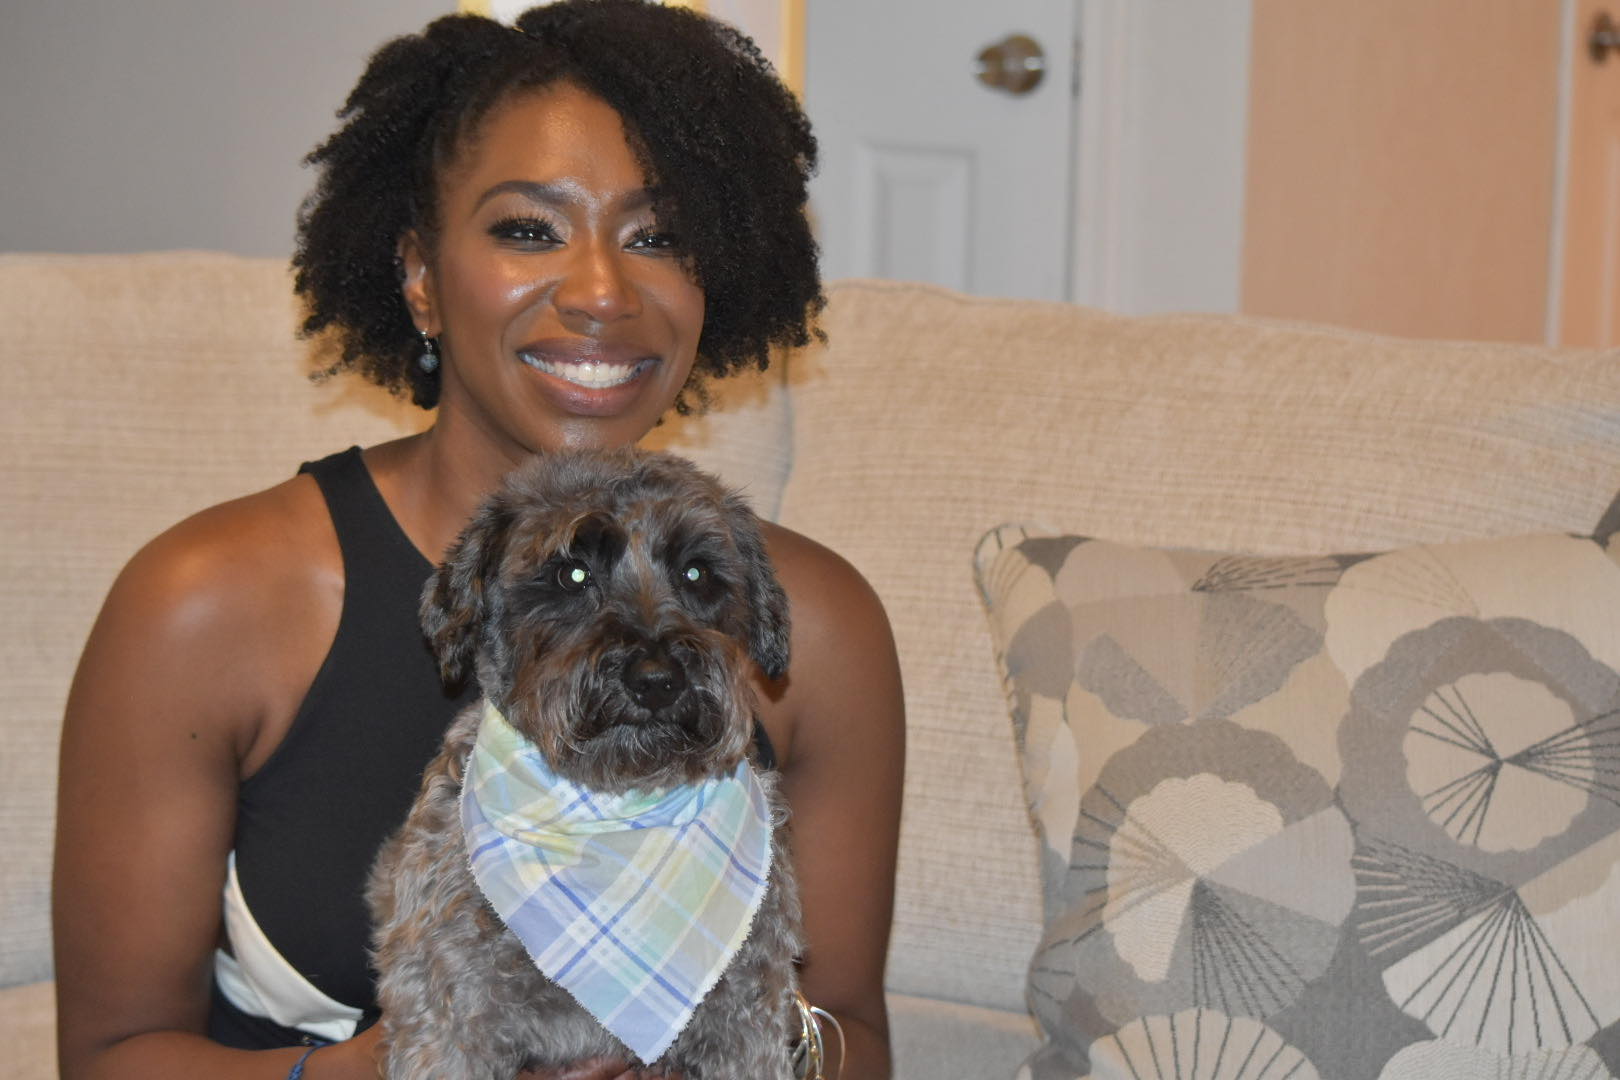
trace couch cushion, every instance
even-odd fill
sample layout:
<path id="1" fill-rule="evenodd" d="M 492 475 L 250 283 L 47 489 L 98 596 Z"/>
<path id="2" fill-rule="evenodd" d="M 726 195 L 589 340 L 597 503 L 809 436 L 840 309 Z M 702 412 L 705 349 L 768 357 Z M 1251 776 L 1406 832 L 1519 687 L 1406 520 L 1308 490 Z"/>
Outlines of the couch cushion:
<path id="1" fill-rule="evenodd" d="M 54 983 L 43 981 L 0 989 L 0 1046 L 5 1047 L 6 1075 L 9 1080 L 58 1080 L 55 1034 Z"/>
<path id="2" fill-rule="evenodd" d="M 132 256 L 0 255 L 0 315 L 10 359 L 0 410 L 0 549 L 8 554 L 0 574 L 0 596 L 8 616 L 0 633 L 0 674 L 9 693 L 0 766 L 0 982 L 1 987 L 49 975 L 48 893 L 58 731 L 71 673 L 97 608 L 118 569 L 143 542 L 182 517 L 213 503 L 277 483 L 300 463 L 354 443 L 370 444 L 422 428 L 429 416 L 354 378 L 310 384 L 311 351 L 293 337 L 297 313 L 284 263 L 194 252 Z M 787 412 L 779 374 L 745 376 L 719 387 L 722 406 L 701 421 L 675 419 L 652 440 L 688 454 L 751 493 L 762 512 L 774 513 L 787 463 Z"/>
<path id="3" fill-rule="evenodd" d="M 893 1080 L 939 1080 L 950 1077 L 979 1080 L 1009 1080 L 1022 1060 L 1039 1045 L 1038 1029 L 1025 1010 L 1010 1012 L 916 996 L 891 993 L 886 997 L 895 1070 Z"/>
<path id="4" fill-rule="evenodd" d="M 826 351 L 794 358 L 794 464 L 780 519 L 837 549 L 873 582 L 894 623 L 908 699 L 909 757 L 891 981 L 895 989 L 1010 1009 L 1021 1007 L 1024 966 L 1039 932 L 1037 856 L 1019 791 L 1018 772 L 968 556 L 985 531 L 1004 521 L 1037 519 L 1127 543 L 1266 552 L 1334 552 L 1536 531 L 1589 529 L 1620 481 L 1620 364 L 1613 355 L 1404 341 L 1214 315 L 1124 318 L 1058 304 L 967 298 L 932 287 L 856 281 L 831 288 Z"/>
<path id="5" fill-rule="evenodd" d="M 1620 971 L 1595 944 L 1612 937 L 1620 886 L 1620 545 L 1557 533 L 1399 549 L 1370 556 L 1245 556 L 1161 550 L 1006 527 L 985 537 L 978 572 L 1010 698 L 1030 810 L 1041 838 L 1046 930 L 1031 967 L 1030 1000 L 1050 1040 L 1030 1061 L 1034 1080 L 1136 1075 L 1131 1064 L 1182 1046 L 1252 1046 L 1294 1076 L 1553 1075 L 1608 1074 L 1620 1066 Z"/>

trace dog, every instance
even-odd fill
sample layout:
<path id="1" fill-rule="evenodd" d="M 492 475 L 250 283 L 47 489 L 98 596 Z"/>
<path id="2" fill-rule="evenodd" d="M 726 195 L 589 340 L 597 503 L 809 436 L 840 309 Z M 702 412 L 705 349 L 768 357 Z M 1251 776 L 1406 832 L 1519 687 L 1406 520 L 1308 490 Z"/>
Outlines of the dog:
<path id="1" fill-rule="evenodd" d="M 786 840 L 786 811 L 771 774 L 747 764 L 756 724 L 753 670 L 774 681 L 786 673 L 789 655 L 789 606 L 766 553 L 758 521 L 741 497 L 682 459 L 663 453 L 625 450 L 544 454 L 514 472 L 476 514 L 423 592 L 422 624 L 448 681 L 474 671 L 483 697 L 453 721 L 402 829 L 382 847 L 369 884 L 386 1076 L 394 1080 L 510 1080 L 520 1069 L 555 1066 L 601 1055 L 619 1055 L 650 1075 L 677 1075 L 687 1080 L 789 1080 L 789 1042 L 800 1033 L 796 961 L 802 950 L 801 911 Z M 688 989 L 701 999 L 661 1037 L 638 1034 L 640 1051 L 596 1014 L 632 1010 L 612 996 L 588 1010 L 586 990 L 541 971 L 542 953 L 558 944 L 550 931 L 519 938 L 527 908 L 508 923 L 491 898 L 511 891 L 478 875 L 486 836 L 536 874 L 549 873 L 551 854 L 535 860 L 509 838 L 529 828 L 469 791 L 513 782 L 484 743 L 521 740 L 521 759 L 587 804 L 640 805 L 654 795 L 691 809 L 691 791 L 725 791 L 742 824 L 728 864 L 738 890 L 760 888 L 751 917 L 730 910 L 730 933 L 746 935 L 705 993 L 701 973 Z M 601 939 L 552 962 L 554 968 L 598 961 L 602 979 L 646 977 L 647 992 L 676 994 L 668 971 L 642 972 L 613 949 L 634 918 L 608 900 L 580 900 L 569 885 L 556 887 L 548 917 L 567 907 Z M 771 848 L 753 875 L 734 867 L 761 835 Z M 659 865 L 688 868 L 699 863 L 679 852 Z M 643 829 L 623 829 L 610 838 L 638 841 Z M 745 785 L 751 802 L 738 802 L 732 782 Z M 663 880 L 642 892 L 675 890 Z M 660 999 L 646 1008 L 682 1009 Z M 688 824 L 688 838 L 709 829 Z"/>

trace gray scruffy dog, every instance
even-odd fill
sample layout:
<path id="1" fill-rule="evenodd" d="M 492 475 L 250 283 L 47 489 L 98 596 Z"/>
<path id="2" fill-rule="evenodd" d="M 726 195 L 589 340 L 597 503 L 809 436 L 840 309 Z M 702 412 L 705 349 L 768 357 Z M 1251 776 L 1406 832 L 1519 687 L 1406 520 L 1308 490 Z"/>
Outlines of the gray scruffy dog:
<path id="1" fill-rule="evenodd" d="M 475 516 L 423 594 L 422 621 L 448 678 L 475 670 L 483 694 L 500 706 L 511 726 L 538 747 L 554 774 L 601 792 L 646 791 L 731 773 L 750 750 L 755 722 L 752 666 L 776 680 L 788 666 L 788 605 L 766 555 L 757 520 L 742 499 L 687 462 L 666 454 L 628 450 L 546 455 L 517 470 Z M 383 847 L 369 885 L 388 1077 L 396 1080 L 510 1080 L 520 1069 L 553 1066 L 599 1055 L 635 1057 L 564 989 L 543 975 L 486 901 L 471 871 L 459 813 L 463 773 L 479 727 L 481 704 L 474 704 L 453 722 L 401 832 Z M 646 1068 L 695 1080 L 787 1080 L 789 1039 L 797 1032 L 795 959 L 801 950 L 799 899 L 784 838 L 785 810 L 770 775 L 762 775 L 776 829 L 769 883 L 745 943 L 667 1052 Z"/>

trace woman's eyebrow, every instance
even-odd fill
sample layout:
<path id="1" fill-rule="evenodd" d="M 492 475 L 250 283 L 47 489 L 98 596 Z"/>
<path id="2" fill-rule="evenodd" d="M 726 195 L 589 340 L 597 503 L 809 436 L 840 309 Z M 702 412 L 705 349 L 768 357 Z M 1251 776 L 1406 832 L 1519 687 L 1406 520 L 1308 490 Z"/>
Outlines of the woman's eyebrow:
<path id="1" fill-rule="evenodd" d="M 545 205 L 559 205 L 579 201 L 584 186 L 572 181 L 549 182 L 512 179 L 496 183 L 482 193 L 474 205 L 475 211 L 490 200 L 507 193 L 515 193 L 534 203 Z M 620 210 L 635 211 L 650 205 L 653 199 L 651 189 L 638 188 L 623 193 L 615 199 Z"/>

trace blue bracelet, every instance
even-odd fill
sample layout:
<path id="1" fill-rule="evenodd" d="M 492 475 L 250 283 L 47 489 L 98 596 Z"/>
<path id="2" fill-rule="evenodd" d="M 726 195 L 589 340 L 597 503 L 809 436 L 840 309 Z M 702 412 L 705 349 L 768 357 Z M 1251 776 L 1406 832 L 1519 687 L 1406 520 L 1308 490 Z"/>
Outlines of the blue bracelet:
<path id="1" fill-rule="evenodd" d="M 305 1062 L 320 1046 L 326 1044 L 320 1043 L 309 1047 L 293 1066 L 286 1080 L 299 1080 L 303 1077 Z"/>

